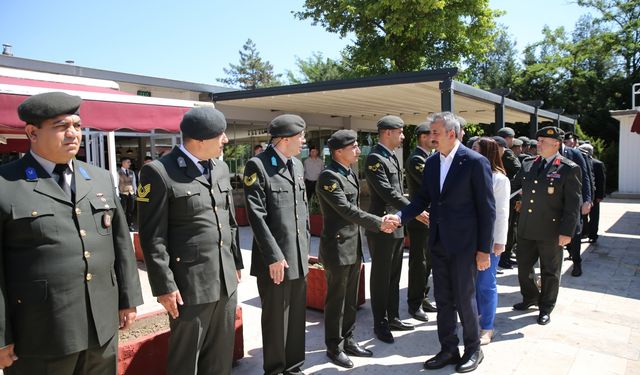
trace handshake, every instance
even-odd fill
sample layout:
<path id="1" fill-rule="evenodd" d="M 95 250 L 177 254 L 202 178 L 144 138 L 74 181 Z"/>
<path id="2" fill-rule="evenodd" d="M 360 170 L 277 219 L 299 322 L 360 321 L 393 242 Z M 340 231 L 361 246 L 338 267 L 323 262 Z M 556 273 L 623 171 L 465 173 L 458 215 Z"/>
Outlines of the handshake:
<path id="1" fill-rule="evenodd" d="M 382 217 L 382 223 L 380 227 L 380 230 L 385 233 L 391 233 L 395 230 L 402 225 L 401 221 L 399 216 L 394 214 L 388 214 Z M 430 224 L 429 223 L 429 215 L 425 210 L 421 214 L 416 217 L 416 219 L 426 225 Z"/>

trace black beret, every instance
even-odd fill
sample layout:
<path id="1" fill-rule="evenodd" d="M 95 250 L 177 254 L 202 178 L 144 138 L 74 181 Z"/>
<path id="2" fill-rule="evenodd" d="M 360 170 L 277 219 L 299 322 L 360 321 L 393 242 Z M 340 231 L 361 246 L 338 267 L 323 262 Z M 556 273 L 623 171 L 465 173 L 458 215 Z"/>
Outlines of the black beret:
<path id="1" fill-rule="evenodd" d="M 522 140 L 515 138 L 517 139 L 513 139 L 512 146 L 512 147 L 515 146 L 523 146 L 524 142 Z"/>
<path id="2" fill-rule="evenodd" d="M 466 147 L 468 148 L 472 148 L 474 143 L 481 137 L 477 136 L 472 136 L 467 140 Z"/>
<path id="3" fill-rule="evenodd" d="M 278 116 L 271 121 L 268 127 L 268 131 L 272 137 L 288 137 L 293 136 L 300 133 L 305 130 L 306 124 L 304 120 L 300 116 L 292 114 L 284 114 Z"/>
<path id="4" fill-rule="evenodd" d="M 180 125 L 180 129 L 185 137 L 197 140 L 203 140 L 215 138 L 225 132 L 227 125 L 224 115 L 218 110 L 211 107 L 196 107 L 185 113 Z"/>
<path id="5" fill-rule="evenodd" d="M 503 127 L 497 131 L 497 135 L 503 137 L 503 138 L 508 137 L 515 137 L 515 132 L 512 128 L 508 127 Z"/>
<path id="6" fill-rule="evenodd" d="M 48 92 L 31 96 L 20 104 L 18 108 L 18 115 L 21 120 L 29 124 L 39 124 L 43 121 L 64 114 L 77 114 L 82 101 L 80 97 L 71 95 L 61 92 Z"/>
<path id="7" fill-rule="evenodd" d="M 424 123 L 420 123 L 416 128 L 415 132 L 416 136 L 418 136 L 422 134 L 430 134 L 430 122 L 422 122 Z"/>
<path id="8" fill-rule="evenodd" d="M 507 149 L 508 145 L 506 141 L 502 136 L 497 135 L 492 137 L 492 139 L 500 146 Z"/>
<path id="9" fill-rule="evenodd" d="M 404 126 L 404 122 L 400 117 L 392 115 L 387 115 L 378 120 L 377 124 L 377 128 L 380 129 L 396 129 L 403 128 Z"/>
<path id="10" fill-rule="evenodd" d="M 529 143 L 529 147 L 532 147 L 537 148 L 538 142 L 537 140 L 530 140 Z"/>
<path id="11" fill-rule="evenodd" d="M 562 141 L 564 132 L 560 129 L 556 127 L 551 126 L 547 126 L 538 130 L 536 134 L 537 137 L 543 137 L 555 139 Z"/>
<path id="12" fill-rule="evenodd" d="M 528 146 L 530 143 L 530 139 L 528 137 L 524 136 L 519 136 L 521 137 L 516 138 L 522 141 L 524 146 Z"/>
<path id="13" fill-rule="evenodd" d="M 564 135 L 564 140 L 569 140 L 574 139 L 574 134 L 571 132 L 566 132 Z"/>
<path id="14" fill-rule="evenodd" d="M 352 144 L 357 141 L 357 134 L 355 131 L 348 129 L 342 129 L 334 132 L 328 140 L 327 143 L 330 149 L 334 150 L 342 148 Z"/>

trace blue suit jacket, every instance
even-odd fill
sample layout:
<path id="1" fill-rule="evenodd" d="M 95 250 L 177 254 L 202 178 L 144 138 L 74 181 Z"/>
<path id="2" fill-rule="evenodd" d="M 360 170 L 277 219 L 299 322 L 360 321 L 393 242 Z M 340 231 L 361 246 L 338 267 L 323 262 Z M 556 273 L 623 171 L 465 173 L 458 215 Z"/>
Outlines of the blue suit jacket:
<path id="1" fill-rule="evenodd" d="M 492 247 L 495 216 L 495 201 L 493 193 L 492 176 L 489 161 L 483 156 L 471 150 L 460 144 L 447 175 L 441 193 L 439 184 L 440 178 L 440 153 L 436 153 L 427 159 L 423 176 L 423 181 L 420 194 L 414 195 L 410 204 L 400 211 L 402 222 L 406 223 L 430 206 L 430 233 L 429 242 L 432 247 L 438 239 L 447 251 L 451 252 L 478 251 L 489 253 Z"/>
<path id="2" fill-rule="evenodd" d="M 591 184 L 590 175 L 585 158 L 579 150 L 567 147 L 563 145 L 560 153 L 575 163 L 580 167 L 581 174 L 580 178 L 582 183 L 582 202 L 591 202 L 592 200 Z"/>

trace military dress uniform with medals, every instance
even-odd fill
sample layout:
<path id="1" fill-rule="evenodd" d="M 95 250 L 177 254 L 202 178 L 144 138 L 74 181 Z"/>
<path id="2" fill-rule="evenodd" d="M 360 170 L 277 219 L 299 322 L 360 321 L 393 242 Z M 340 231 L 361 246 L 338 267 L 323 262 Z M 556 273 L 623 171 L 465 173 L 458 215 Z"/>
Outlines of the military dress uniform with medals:
<path id="1" fill-rule="evenodd" d="M 304 362 L 305 352 L 306 276 L 308 272 L 308 259 L 310 240 L 307 195 L 303 176 L 304 172 L 302 164 L 295 156 L 287 159 L 271 145 L 266 150 L 249 160 L 245 166 L 243 182 L 247 215 L 254 235 L 252 247 L 251 275 L 256 276 L 262 307 L 262 317 L 261 321 L 264 359 L 263 368 L 265 374 L 298 374 Z M 272 137 L 290 137 L 303 132 L 305 125 L 304 120 L 297 115 L 280 115 L 269 124 L 269 131 Z M 271 278 L 269 272 L 269 265 L 286 259 L 289 267 L 284 269 L 284 281 L 276 285 Z"/>
<path id="2" fill-rule="evenodd" d="M 572 236 L 579 221 L 579 209 L 581 202 L 581 192 L 580 169 L 574 162 L 558 154 L 547 160 L 539 156 L 526 159 L 522 168 L 515 178 L 516 189 L 522 188 L 522 202 L 518 227 L 518 250 L 516 255 L 518 264 L 518 276 L 523 302 L 516 309 L 525 309 L 532 305 L 539 305 L 540 315 L 552 313 L 558 295 L 562 261 L 562 248 L 558 243 L 560 235 Z M 535 283 L 533 268 L 539 258 L 543 288 L 539 291 Z M 539 130 L 538 137 L 550 137 L 558 140 L 555 128 L 547 127 Z"/>
<path id="3" fill-rule="evenodd" d="M 235 312 L 237 304 L 237 279 L 236 270 L 243 269 L 228 166 L 223 160 L 205 160 L 201 163 L 182 146 L 176 146 L 171 152 L 161 158 L 142 166 L 138 193 L 140 238 L 153 296 L 164 295 L 178 290 L 185 305 L 178 305 L 179 317 L 170 320 L 170 335 L 167 374 L 230 374 L 233 354 Z M 221 135 L 226 127 L 223 115 L 213 108 L 201 107 L 187 111 L 181 125 L 182 133 L 192 139 L 210 139 Z"/>

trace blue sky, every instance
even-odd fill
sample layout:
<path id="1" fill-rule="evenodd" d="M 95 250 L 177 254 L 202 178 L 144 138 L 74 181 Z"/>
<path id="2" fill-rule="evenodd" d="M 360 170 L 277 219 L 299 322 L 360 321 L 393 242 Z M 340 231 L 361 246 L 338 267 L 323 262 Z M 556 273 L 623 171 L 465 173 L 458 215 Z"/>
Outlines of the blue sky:
<path id="1" fill-rule="evenodd" d="M 316 50 L 328 57 L 337 58 L 341 49 L 351 41 L 347 38 L 342 39 L 309 22 L 295 19 L 291 11 L 302 10 L 303 0 L 279 0 L 275 1 L 245 0 L 228 1 L 212 0 L 187 0 L 179 1 L 157 0 L 112 0 L 108 1 L 80 0 L 53 1 L 49 0 L 1 0 L 0 5 L 0 42 L 13 45 L 14 56 L 56 62 L 71 60 L 81 66 L 188 81 L 216 84 L 215 78 L 224 77 L 223 68 L 238 61 L 238 51 L 249 37 L 254 40 L 262 57 L 270 61 L 278 73 L 284 73 L 288 69 L 295 70 L 295 57 L 307 58 Z M 588 11 L 566 0 L 490 0 L 491 8 L 506 10 L 507 14 L 499 19 L 516 39 L 518 49 L 541 38 L 541 30 L 545 24 L 551 27 L 564 26 L 571 31 L 576 20 Z"/>

